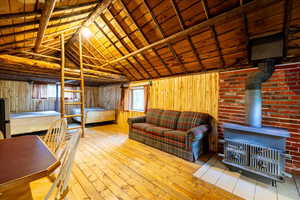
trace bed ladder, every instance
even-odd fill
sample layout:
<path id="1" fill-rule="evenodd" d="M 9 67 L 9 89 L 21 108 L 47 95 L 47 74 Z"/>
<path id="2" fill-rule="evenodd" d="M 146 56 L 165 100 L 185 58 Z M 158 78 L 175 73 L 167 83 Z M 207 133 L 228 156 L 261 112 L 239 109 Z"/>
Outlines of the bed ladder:
<path id="1" fill-rule="evenodd" d="M 84 80 L 82 54 L 82 47 L 81 34 L 77 34 L 79 35 L 79 51 L 80 69 L 77 69 L 65 68 L 65 52 L 64 43 L 65 43 L 63 34 L 61 34 L 61 117 L 66 119 L 68 121 L 69 118 L 78 117 L 80 117 L 81 121 L 80 120 L 81 124 L 80 126 L 70 127 L 69 124 L 67 130 L 77 130 L 81 129 L 82 130 L 81 135 L 81 137 L 84 137 L 85 133 L 85 117 L 84 112 L 85 114 L 84 107 L 85 109 L 84 96 Z M 80 100 L 75 102 L 65 102 L 65 93 L 80 93 Z M 81 110 L 80 114 L 74 114 L 70 115 L 66 114 L 66 106 L 71 106 L 73 105 L 80 105 L 80 110 Z M 80 83 L 80 90 L 66 90 L 65 87 L 65 83 L 72 81 L 79 81 Z"/>

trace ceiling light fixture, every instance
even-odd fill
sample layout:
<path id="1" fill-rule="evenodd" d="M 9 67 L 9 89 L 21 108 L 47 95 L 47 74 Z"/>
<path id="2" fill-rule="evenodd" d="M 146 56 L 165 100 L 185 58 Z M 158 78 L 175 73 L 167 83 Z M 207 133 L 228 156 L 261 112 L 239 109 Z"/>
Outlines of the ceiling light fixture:
<path id="1" fill-rule="evenodd" d="M 87 38 L 91 37 L 92 34 L 89 28 L 85 27 L 82 27 L 82 28 L 81 32 L 83 36 Z"/>

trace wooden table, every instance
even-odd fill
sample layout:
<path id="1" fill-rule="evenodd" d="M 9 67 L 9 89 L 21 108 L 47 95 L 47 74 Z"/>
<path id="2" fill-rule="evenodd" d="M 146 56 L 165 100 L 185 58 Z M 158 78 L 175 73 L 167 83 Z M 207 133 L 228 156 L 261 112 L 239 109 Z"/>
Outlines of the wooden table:
<path id="1" fill-rule="evenodd" d="M 21 136 L 4 140 L 0 140 L 0 200 L 28 200 L 32 199 L 32 196 L 29 183 L 33 181 L 49 175 L 52 172 L 61 164 L 50 151 L 48 148 L 38 136 Z"/>

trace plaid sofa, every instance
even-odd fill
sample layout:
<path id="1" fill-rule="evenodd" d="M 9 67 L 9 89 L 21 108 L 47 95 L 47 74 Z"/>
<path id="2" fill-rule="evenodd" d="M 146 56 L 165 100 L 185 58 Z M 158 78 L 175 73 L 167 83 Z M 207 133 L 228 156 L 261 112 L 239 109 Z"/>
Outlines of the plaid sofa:
<path id="1" fill-rule="evenodd" d="M 156 148 L 175 155 L 184 159 L 191 161 L 197 160 L 201 152 L 208 150 L 208 132 L 210 129 L 210 122 L 211 120 L 209 115 L 204 113 L 186 111 L 182 112 L 169 110 L 149 109 L 147 112 L 146 116 L 130 118 L 128 119 L 129 129 L 129 138 L 133 139 Z"/>

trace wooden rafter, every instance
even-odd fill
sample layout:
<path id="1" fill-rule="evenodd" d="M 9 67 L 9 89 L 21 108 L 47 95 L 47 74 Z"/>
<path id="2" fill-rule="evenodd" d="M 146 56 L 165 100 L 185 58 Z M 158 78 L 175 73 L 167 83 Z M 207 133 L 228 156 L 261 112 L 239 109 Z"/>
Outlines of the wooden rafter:
<path id="1" fill-rule="evenodd" d="M 151 9 L 150 8 L 150 7 L 146 0 L 143 0 L 143 3 L 147 10 L 153 20 L 159 31 L 162 36 L 163 39 L 167 38 L 166 37 L 166 36 L 160 25 L 158 21 L 154 15 Z M 180 58 L 178 56 L 171 44 L 167 42 L 167 45 L 169 50 L 175 59 L 180 65 L 183 71 L 186 72 L 187 72 L 187 70 L 184 65 Z"/>
<path id="2" fill-rule="evenodd" d="M 60 16 L 51 17 L 49 21 L 52 22 L 56 22 L 54 21 L 69 19 L 73 17 L 76 17 L 76 20 L 71 20 L 74 21 L 78 21 L 83 20 L 87 18 L 87 16 L 81 17 L 79 16 L 84 15 L 86 15 L 92 11 L 93 11 L 93 8 L 89 8 L 89 9 L 81 11 L 78 11 L 67 14 Z M 8 29 L 21 27 L 33 25 L 39 25 L 40 23 L 40 21 L 38 20 L 35 20 L 31 21 L 19 23 L 16 23 L 12 25 L 11 24 L 7 25 L 2 25 L 0 26 L 0 30 L 3 30 Z M 68 23 L 64 23 L 64 25 L 66 25 L 73 22 L 68 21 Z M 81 18 L 78 18 L 79 17 Z"/>
<path id="3" fill-rule="evenodd" d="M 248 24 L 248 20 L 247 16 L 243 10 L 244 2 L 243 0 L 240 0 L 240 5 L 242 9 L 241 13 L 243 21 L 243 29 L 245 34 L 246 46 L 247 55 L 247 59 L 248 65 L 251 61 L 250 54 L 249 43 L 249 39 Z"/>
<path id="4" fill-rule="evenodd" d="M 45 4 L 43 8 L 42 14 L 40 18 L 40 24 L 34 49 L 35 52 L 38 52 L 39 49 L 45 34 L 45 32 L 47 28 L 50 18 L 55 6 L 57 0 L 47 0 L 49 1 L 45 1 Z"/>
<path id="5" fill-rule="evenodd" d="M 17 18 L 30 17 L 34 16 L 38 17 L 41 15 L 42 11 L 37 9 L 36 11 L 26 12 L 22 12 L 6 14 L 0 14 L 0 20 L 3 19 L 7 20 L 8 19 L 13 19 Z M 96 1 L 92 2 L 90 2 L 74 5 L 66 6 L 55 8 L 54 9 L 53 14 L 56 14 L 62 12 L 71 10 L 76 9 L 82 8 L 95 5 L 99 3 Z"/>
<path id="6" fill-rule="evenodd" d="M 104 23 L 111 33 L 117 38 L 118 42 L 120 42 L 120 44 L 122 44 L 122 45 L 126 50 L 129 54 L 131 52 L 129 48 L 127 46 L 123 40 L 121 40 L 119 36 L 116 32 L 113 27 L 111 27 L 110 23 L 101 15 L 99 15 L 99 17 Z M 144 68 L 142 65 L 134 55 L 133 57 L 134 61 L 138 64 L 143 71 L 149 76 L 147 77 L 153 78 L 151 74 L 146 70 Z M 124 56 L 124 55 L 121 51 L 122 56 Z M 107 8 L 108 12 L 110 11 Z"/>
<path id="7" fill-rule="evenodd" d="M 33 28 L 31 29 L 24 30 L 22 31 L 9 33 L 0 35 L 0 38 L 6 38 L 6 37 L 22 35 L 30 33 L 35 33 L 39 31 L 39 28 Z M 80 18 L 78 19 L 77 19 L 61 23 L 49 25 L 48 28 L 53 28 L 62 26 L 67 25 L 69 25 L 73 23 L 77 23 L 84 20 L 86 18 Z"/>
<path id="8" fill-rule="evenodd" d="M 173 35 L 169 36 L 166 38 L 152 43 L 135 51 L 124 56 L 113 60 L 111 60 L 104 64 L 102 65 L 104 66 L 122 61 L 132 56 L 136 55 L 153 48 L 160 45 L 163 45 L 178 38 L 183 37 L 193 32 L 201 30 L 206 29 L 210 26 L 215 24 L 216 23 L 236 16 L 241 14 L 242 10 L 240 6 L 239 6 L 216 16 L 214 16 L 206 20 L 186 29 L 182 31 L 173 34 Z M 244 3 L 243 10 L 245 13 L 252 12 L 258 9 L 259 8 L 267 7 L 272 5 L 281 1 L 282 0 L 275 0 L 263 1 L 255 0 L 245 4 Z"/>
<path id="9" fill-rule="evenodd" d="M 122 24 L 117 21 L 117 20 L 110 11 L 108 8 L 107 11 L 112 17 L 116 22 L 118 26 L 121 30 L 124 34 L 125 32 L 125 34 L 129 41 L 134 47 L 136 50 L 137 48 L 137 46 L 136 45 L 130 37 L 126 32 L 123 27 Z M 161 75 L 152 64 L 143 54 L 141 54 L 142 58 L 146 61 L 148 65 L 150 65 L 152 69 L 156 72 L 156 74 L 160 77 Z M 127 48 L 125 44 L 125 46 L 123 45 L 127 50 L 129 52 L 130 52 L 128 48 Z M 121 41 L 122 41 L 122 39 L 118 39 Z M 149 74 L 151 77 L 152 79 L 153 77 Z"/>
<path id="10" fill-rule="evenodd" d="M 284 56 L 285 57 L 287 57 L 288 53 L 288 48 L 289 48 L 288 44 L 289 38 L 289 30 L 291 18 L 291 14 L 293 7 L 293 0 L 285 0 L 284 9 L 284 20 L 283 27 L 284 39 L 283 46 L 284 52 L 283 50 Z"/>
<path id="11" fill-rule="evenodd" d="M 100 56 L 106 60 L 107 63 L 108 58 L 104 56 L 104 54 L 100 51 L 99 50 L 99 49 L 95 47 L 93 43 L 89 41 L 89 39 L 84 40 L 86 41 L 90 44 L 89 45 L 93 47 Z M 135 80 L 136 80 L 135 76 L 125 67 L 119 62 L 118 63 L 122 68 L 123 69 Z M 113 68 L 114 69 L 121 72 L 120 70 L 113 65 L 111 65 Z M 107 52 L 110 54 L 110 58 L 113 58 L 113 56 L 111 52 L 109 51 Z M 102 43 L 98 43 L 102 46 L 104 45 Z M 96 37 L 95 39 L 97 40 Z"/>
<path id="12" fill-rule="evenodd" d="M 54 32 L 53 33 L 45 34 L 44 38 L 45 37 L 52 37 L 71 30 L 77 29 L 82 26 L 78 25 L 75 25 L 77 26 L 73 26 L 63 30 Z M 35 37 L 28 38 L 23 40 L 21 40 L 5 43 L 0 44 L 0 47 L 2 47 L 16 44 L 21 43 L 32 41 L 36 40 L 37 39 L 36 35 Z M 45 41 L 41 42 L 44 43 L 45 43 Z"/>
<path id="13" fill-rule="evenodd" d="M 181 29 L 181 30 L 185 30 L 186 28 L 185 23 L 184 25 L 184 21 L 177 5 L 175 1 L 176 0 L 170 0 L 173 8 L 178 19 Z M 195 57 L 196 57 L 201 69 L 204 69 L 205 70 L 204 66 L 202 62 L 199 54 L 196 49 L 196 48 L 193 43 L 190 36 L 188 35 L 187 34 L 186 38 L 188 42 L 191 47 L 193 53 Z"/>
<path id="14" fill-rule="evenodd" d="M 94 11 L 82 25 L 82 26 L 73 36 L 69 41 L 67 45 L 77 37 L 76 35 L 77 35 L 81 32 L 81 28 L 84 27 L 88 27 L 95 21 L 96 17 L 100 15 L 112 2 L 112 0 L 104 0 L 100 2 L 99 2 L 95 10 Z"/>
<path id="15" fill-rule="evenodd" d="M 220 47 L 220 43 L 215 29 L 215 25 L 211 25 L 209 26 L 212 34 L 212 36 L 216 44 L 216 48 L 218 52 L 222 65 L 223 68 L 225 65 L 225 63 L 221 48 Z M 207 20 L 210 19 L 209 8 L 208 10 L 207 1 L 205 0 L 201 0 L 202 6 L 206 16 Z"/>
<path id="16" fill-rule="evenodd" d="M 119 0 L 120 3 L 122 7 L 125 11 L 130 20 L 135 26 L 139 32 L 146 43 L 148 45 L 150 45 L 150 43 L 148 39 L 147 39 L 145 35 L 137 24 L 136 22 L 131 15 L 127 7 L 123 2 L 123 0 Z M 168 67 L 168 66 L 162 59 L 158 54 L 156 50 L 154 48 L 150 48 L 150 49 L 155 55 L 155 56 L 159 58 L 159 60 L 165 68 L 166 68 L 169 73 L 169 74 L 173 74 L 172 70 Z"/>
<path id="17" fill-rule="evenodd" d="M 57 71 L 57 72 L 61 69 L 61 65 L 56 63 L 37 60 L 21 57 L 5 54 L 0 54 L 0 62 L 3 64 L 21 66 L 30 66 L 31 68 L 31 70 L 36 69 L 41 69 Z M 84 69 L 84 71 L 86 74 L 90 74 L 95 75 L 101 77 L 105 77 L 115 79 L 119 79 L 126 80 L 125 77 L 120 75 L 103 72 L 98 71 L 89 69 Z"/>
<path id="18" fill-rule="evenodd" d="M 94 23 L 98 29 L 106 39 L 107 40 L 109 41 L 110 45 L 114 46 L 114 47 L 118 52 L 121 56 L 124 56 L 123 52 L 121 52 L 121 51 L 115 44 L 102 29 L 97 22 L 94 22 Z M 143 74 L 132 64 L 130 60 L 126 59 L 125 59 L 129 64 L 142 78 L 143 79 L 145 78 Z"/>

